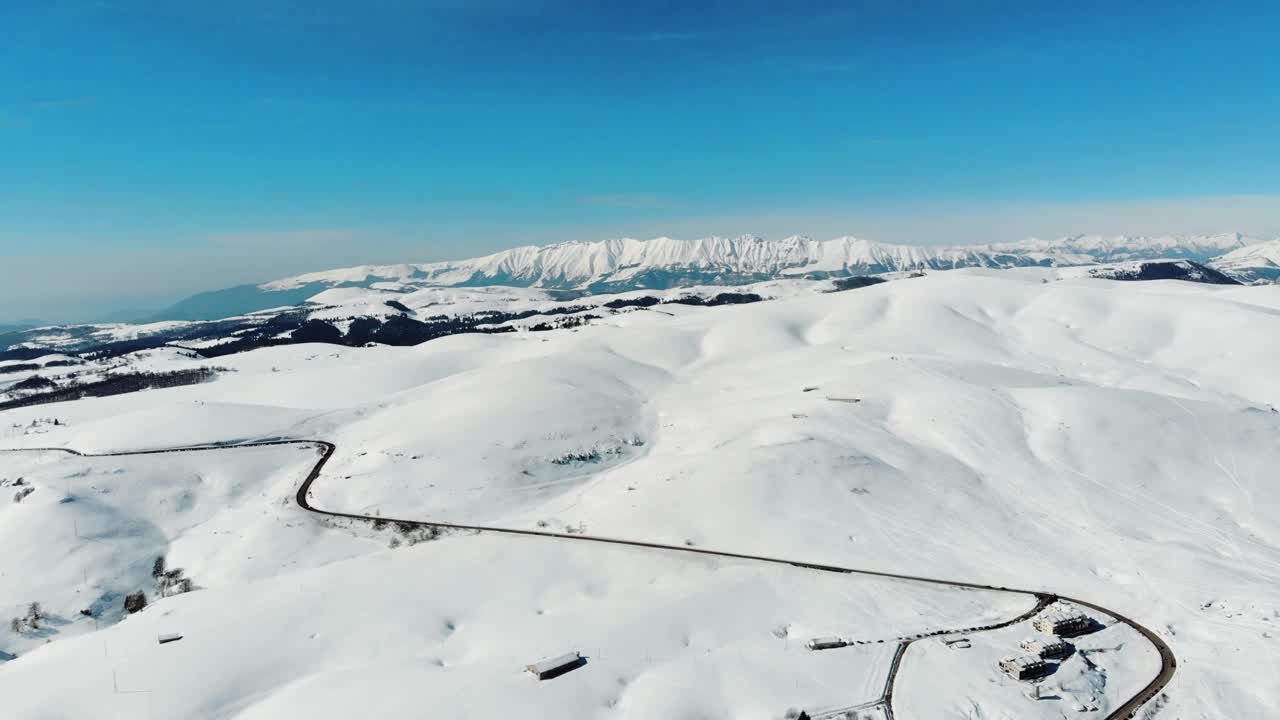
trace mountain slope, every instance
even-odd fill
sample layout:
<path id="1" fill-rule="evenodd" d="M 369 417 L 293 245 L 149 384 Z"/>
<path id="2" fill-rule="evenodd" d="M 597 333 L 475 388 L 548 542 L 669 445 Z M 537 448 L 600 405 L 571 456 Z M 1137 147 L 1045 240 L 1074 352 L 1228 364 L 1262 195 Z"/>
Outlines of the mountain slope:
<path id="1" fill-rule="evenodd" d="M 1242 284 L 1224 273 L 1191 260 L 1166 260 L 1162 261 L 1132 261 L 1070 269 L 1062 271 L 1066 275 L 1078 274 L 1091 278 L 1129 281 L 1173 280 L 1222 285 L 1237 285 Z"/>
<path id="2" fill-rule="evenodd" d="M 1212 260 L 1209 265 L 1219 271 L 1246 282 L 1280 282 L 1280 239 L 1242 247 Z"/>

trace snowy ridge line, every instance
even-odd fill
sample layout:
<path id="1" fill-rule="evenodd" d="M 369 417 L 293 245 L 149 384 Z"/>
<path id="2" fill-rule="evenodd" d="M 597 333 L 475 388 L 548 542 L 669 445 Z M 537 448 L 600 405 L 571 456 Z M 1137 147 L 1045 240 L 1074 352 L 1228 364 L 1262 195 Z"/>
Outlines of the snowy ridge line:
<path id="1" fill-rule="evenodd" d="M 19 452 L 61 452 L 82 457 L 104 457 L 159 454 L 287 445 L 310 446 L 320 449 L 320 456 L 298 488 L 295 498 L 299 507 L 317 515 L 371 522 L 378 520 L 408 525 L 611 544 L 786 565 L 825 572 L 860 575 L 954 587 L 1030 595 L 1037 598 L 1036 607 L 1016 618 L 993 625 L 950 632 L 980 632 L 1009 626 L 1030 618 L 1055 601 L 1062 600 L 1089 608 L 1109 616 L 1133 628 L 1157 649 L 1161 660 L 1160 672 L 1137 694 L 1100 720 L 1130 720 L 1170 682 L 1176 670 L 1176 658 L 1167 644 L 1156 634 L 1136 621 L 1098 604 L 1048 592 L 820 564 L 789 559 L 602 536 L 561 533 L 547 531 L 460 524 L 364 515 L 326 510 L 312 506 L 307 497 L 312 486 L 336 450 L 336 444 L 322 440 L 278 439 L 258 441 L 218 443 L 165 448 L 88 453 L 61 447 L 0 448 L 0 453 Z M 894 720 L 892 706 L 893 686 L 905 652 L 911 643 L 923 637 L 950 633 L 939 631 L 909 638 L 901 642 L 893 658 L 882 699 L 888 720 Z"/>

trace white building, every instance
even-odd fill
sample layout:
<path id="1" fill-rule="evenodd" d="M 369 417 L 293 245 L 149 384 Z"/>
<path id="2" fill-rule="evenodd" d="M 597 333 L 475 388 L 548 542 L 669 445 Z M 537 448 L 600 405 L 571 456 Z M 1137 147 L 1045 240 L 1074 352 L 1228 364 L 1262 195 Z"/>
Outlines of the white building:
<path id="1" fill-rule="evenodd" d="M 838 637 L 822 637 L 809 640 L 805 645 L 811 650 L 821 650 L 839 648 L 847 646 L 848 642 Z"/>
<path id="2" fill-rule="evenodd" d="M 1070 656 L 1074 650 L 1071 644 L 1060 640 L 1049 640 L 1027 639 L 1019 643 L 1022 649 L 1032 655 L 1047 659 L 1060 659 Z"/>
<path id="3" fill-rule="evenodd" d="M 1002 659 L 999 663 L 1000 669 L 1013 678 L 1019 680 L 1033 679 L 1049 674 L 1049 665 L 1039 657 L 1029 656 L 1013 656 Z"/>
<path id="4" fill-rule="evenodd" d="M 1063 636 L 1077 635 L 1086 631 L 1092 626 L 1093 620 L 1077 609 L 1058 606 L 1051 608 L 1033 621 L 1035 629 L 1048 634 Z"/>
<path id="5" fill-rule="evenodd" d="M 576 650 L 562 655 L 541 660 L 526 666 L 526 670 L 532 674 L 540 680 L 551 679 L 559 676 L 584 664 L 584 660 Z"/>

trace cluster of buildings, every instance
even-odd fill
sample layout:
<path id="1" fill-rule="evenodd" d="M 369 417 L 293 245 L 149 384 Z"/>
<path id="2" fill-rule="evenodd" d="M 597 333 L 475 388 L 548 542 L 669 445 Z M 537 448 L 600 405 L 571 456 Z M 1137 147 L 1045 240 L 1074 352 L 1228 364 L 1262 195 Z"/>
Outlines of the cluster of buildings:
<path id="1" fill-rule="evenodd" d="M 1051 673 L 1054 668 L 1048 661 L 1065 659 L 1074 652 L 1074 646 L 1060 638 L 1076 636 L 1094 628 L 1094 621 L 1078 609 L 1059 606 L 1055 606 L 1035 619 L 1032 624 L 1035 629 L 1052 637 L 1048 639 L 1028 639 L 1021 642 L 1020 647 L 1027 654 L 1003 658 L 999 663 L 1000 669 L 1016 680 L 1028 680 L 1043 677 Z"/>

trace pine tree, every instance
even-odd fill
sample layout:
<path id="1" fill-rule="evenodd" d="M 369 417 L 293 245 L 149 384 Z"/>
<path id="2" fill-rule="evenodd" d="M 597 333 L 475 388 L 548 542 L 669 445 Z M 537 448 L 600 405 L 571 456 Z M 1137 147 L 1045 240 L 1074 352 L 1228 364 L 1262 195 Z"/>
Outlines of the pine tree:
<path id="1" fill-rule="evenodd" d="M 136 592 L 126 595 L 124 602 L 124 609 L 126 613 L 131 614 L 141 611 L 147 606 L 147 602 L 145 594 L 141 589 Z"/>

